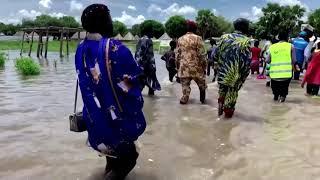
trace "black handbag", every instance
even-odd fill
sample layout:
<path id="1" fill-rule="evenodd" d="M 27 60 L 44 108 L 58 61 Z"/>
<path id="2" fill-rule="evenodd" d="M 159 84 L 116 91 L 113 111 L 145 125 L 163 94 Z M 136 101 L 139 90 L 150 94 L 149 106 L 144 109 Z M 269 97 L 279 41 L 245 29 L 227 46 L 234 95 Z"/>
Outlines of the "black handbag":
<path id="1" fill-rule="evenodd" d="M 74 106 L 74 110 L 73 114 L 69 116 L 70 126 L 70 131 L 75 132 L 83 132 L 87 130 L 85 121 L 84 121 L 83 117 L 83 113 L 81 112 L 76 112 L 77 110 L 77 104 L 78 94 L 79 80 L 77 80 L 76 84 L 75 99 Z"/>

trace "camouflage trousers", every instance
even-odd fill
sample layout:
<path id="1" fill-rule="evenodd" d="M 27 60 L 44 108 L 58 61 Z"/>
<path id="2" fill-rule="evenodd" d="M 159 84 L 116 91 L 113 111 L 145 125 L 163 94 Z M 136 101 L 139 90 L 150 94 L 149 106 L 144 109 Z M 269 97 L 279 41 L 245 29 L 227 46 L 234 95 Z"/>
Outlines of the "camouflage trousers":
<path id="1" fill-rule="evenodd" d="M 207 87 L 205 78 L 196 78 L 191 77 L 187 78 L 180 78 L 180 79 L 182 86 L 182 91 L 183 95 L 181 99 L 182 102 L 186 102 L 190 99 L 189 98 L 191 91 L 191 87 L 190 87 L 192 79 L 194 81 L 195 81 L 198 86 L 200 91 L 205 90 L 206 90 Z"/>
<path id="2" fill-rule="evenodd" d="M 224 104 L 224 108 L 229 109 L 233 109 L 234 111 L 238 96 L 239 88 L 231 87 L 224 85 L 220 84 L 219 87 L 219 103 L 223 103 Z"/>

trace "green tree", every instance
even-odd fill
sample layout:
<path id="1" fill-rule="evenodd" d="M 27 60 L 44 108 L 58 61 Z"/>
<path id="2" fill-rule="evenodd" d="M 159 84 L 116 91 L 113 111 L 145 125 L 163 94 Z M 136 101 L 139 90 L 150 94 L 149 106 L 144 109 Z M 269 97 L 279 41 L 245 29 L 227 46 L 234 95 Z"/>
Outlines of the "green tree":
<path id="1" fill-rule="evenodd" d="M 132 34 L 135 35 L 141 36 L 140 24 L 136 24 L 132 26 L 131 31 Z"/>
<path id="2" fill-rule="evenodd" d="M 215 19 L 216 17 L 211 10 L 207 9 L 203 9 L 198 11 L 198 16 L 197 14 L 196 21 L 198 26 L 198 30 L 203 39 L 205 39 L 211 37 L 215 30 L 216 32 L 217 28 L 217 24 Z"/>
<path id="3" fill-rule="evenodd" d="M 143 22 L 140 26 L 140 28 L 142 35 L 145 34 L 144 32 L 150 33 L 154 36 L 152 37 L 158 38 L 162 36 L 164 34 L 165 30 L 164 25 L 161 23 L 157 21 L 153 20 L 147 20 Z M 151 31 L 152 32 L 147 32 L 147 31 Z"/>
<path id="4" fill-rule="evenodd" d="M 67 27 L 73 28 L 77 28 L 80 27 L 80 24 L 76 21 L 74 17 L 70 16 L 64 16 L 60 18 L 59 19 L 59 20 L 62 26 Z"/>
<path id="5" fill-rule="evenodd" d="M 27 19 L 23 19 L 22 22 L 22 27 L 35 27 L 36 26 L 35 21 Z"/>
<path id="6" fill-rule="evenodd" d="M 3 30 L 3 33 L 8 36 L 12 36 L 13 35 L 18 31 L 17 26 L 16 26 L 12 24 L 8 24 L 10 25 L 6 25 Z"/>
<path id="7" fill-rule="evenodd" d="M 217 26 L 215 31 L 213 33 L 212 31 L 212 36 L 218 37 L 225 33 L 231 33 L 234 29 L 232 23 L 231 23 L 228 21 L 222 16 L 219 16 L 215 17 L 216 24 Z"/>
<path id="8" fill-rule="evenodd" d="M 309 24 L 313 26 L 315 29 L 317 34 L 320 34 L 320 8 L 318 9 L 317 9 L 309 15 L 308 20 Z"/>
<path id="9" fill-rule="evenodd" d="M 125 24 L 121 22 L 117 21 L 114 21 L 113 24 L 113 36 L 117 36 L 115 35 L 120 34 L 123 36 L 125 36 L 128 31 L 128 30 Z"/>
<path id="10" fill-rule="evenodd" d="M 3 33 L 4 28 L 5 30 L 6 25 L 5 24 L 0 22 L 0 32 Z"/>
<path id="11" fill-rule="evenodd" d="M 37 16 L 34 22 L 36 26 L 42 27 L 55 26 L 62 27 L 63 25 L 62 23 L 58 18 L 49 16 L 50 15 L 39 15 L 41 16 Z"/>
<path id="12" fill-rule="evenodd" d="M 171 38 L 175 38 L 175 39 L 180 37 L 186 33 L 187 29 L 186 25 L 186 21 L 184 17 L 180 16 L 173 16 L 168 19 L 168 20 L 165 24 L 165 29 L 167 33 Z"/>
<path id="13" fill-rule="evenodd" d="M 293 34 L 295 29 L 299 27 L 301 23 L 300 19 L 301 19 L 305 12 L 304 8 L 298 5 L 292 6 L 281 6 L 278 4 L 272 3 L 268 3 L 267 6 L 262 9 L 263 13 L 263 15 L 259 20 L 257 23 L 256 37 L 258 38 L 271 37 L 276 37 L 276 36 L 279 32 L 280 31 L 286 31 L 291 34 Z"/>

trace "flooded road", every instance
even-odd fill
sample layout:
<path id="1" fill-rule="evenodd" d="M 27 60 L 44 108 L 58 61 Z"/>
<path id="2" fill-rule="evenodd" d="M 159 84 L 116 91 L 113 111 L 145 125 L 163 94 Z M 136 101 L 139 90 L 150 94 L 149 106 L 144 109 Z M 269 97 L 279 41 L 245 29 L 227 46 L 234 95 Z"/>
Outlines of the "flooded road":
<path id="1" fill-rule="evenodd" d="M 306 97 L 303 90 L 296 82 L 291 84 L 290 94 L 285 104 L 278 104 L 273 102 L 270 88 L 266 88 L 263 80 L 256 80 L 254 76 L 248 78 L 245 87 L 241 90 L 235 116 L 232 120 L 226 121 L 217 117 L 217 84 L 210 82 L 208 90 L 208 101 L 206 105 L 200 105 L 198 89 L 192 84 L 192 97 L 189 105 L 182 106 L 178 103 L 181 95 L 181 88 L 179 84 L 169 82 L 163 62 L 157 56 L 158 74 L 163 90 L 153 98 L 145 96 L 145 107 L 144 111 L 148 121 L 148 126 L 144 135 L 140 138 L 141 150 L 137 166 L 127 180 L 274 180 L 315 180 L 320 179 L 320 100 Z M 10 52 L 5 70 L 0 70 L 0 179 L 9 180 L 101 180 L 106 160 L 98 157 L 97 153 L 85 146 L 86 133 L 78 134 L 69 132 L 68 116 L 73 110 L 74 91 L 76 78 L 72 58 L 60 60 L 57 54 L 49 54 L 49 61 L 40 61 L 42 68 L 40 77 L 23 78 L 15 71 L 13 59 L 17 56 L 17 52 Z"/>

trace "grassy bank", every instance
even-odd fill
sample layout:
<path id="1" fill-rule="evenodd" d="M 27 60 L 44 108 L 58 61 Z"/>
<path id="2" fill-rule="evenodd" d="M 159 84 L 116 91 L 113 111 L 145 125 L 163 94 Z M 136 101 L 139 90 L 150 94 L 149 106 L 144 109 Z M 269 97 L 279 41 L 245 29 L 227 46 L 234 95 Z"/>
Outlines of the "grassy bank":
<path id="1" fill-rule="evenodd" d="M 0 51 L 15 50 L 20 50 L 21 48 L 21 42 L 19 41 L 0 41 Z M 60 41 L 50 41 L 48 45 L 48 51 L 51 52 L 59 52 L 60 50 Z M 122 42 L 133 52 L 135 52 L 136 48 L 136 41 L 132 41 L 128 42 Z M 78 42 L 76 41 L 71 41 L 69 45 L 70 53 L 75 52 Z M 25 42 L 24 45 L 23 52 L 29 52 L 30 44 L 30 43 Z M 33 44 L 32 48 L 32 52 L 36 52 L 38 44 L 38 43 L 36 40 Z M 154 50 L 157 52 L 159 50 L 160 42 L 154 42 Z M 66 42 L 63 43 L 64 46 L 63 47 L 64 53 L 66 53 Z"/>
<path id="2" fill-rule="evenodd" d="M 21 42 L 19 41 L 0 41 L 0 50 L 20 50 L 21 48 Z M 51 52 L 59 52 L 60 50 L 60 41 L 50 41 L 48 45 L 48 51 Z M 69 45 L 70 52 L 75 52 L 76 47 L 77 45 L 77 41 L 71 41 Z M 31 43 L 30 43 L 25 42 L 24 45 L 23 51 L 28 53 L 30 46 Z M 39 43 L 35 41 L 33 44 L 32 49 L 33 52 L 36 52 L 38 44 Z M 66 51 L 66 44 L 64 41 L 63 47 L 65 53 Z"/>

